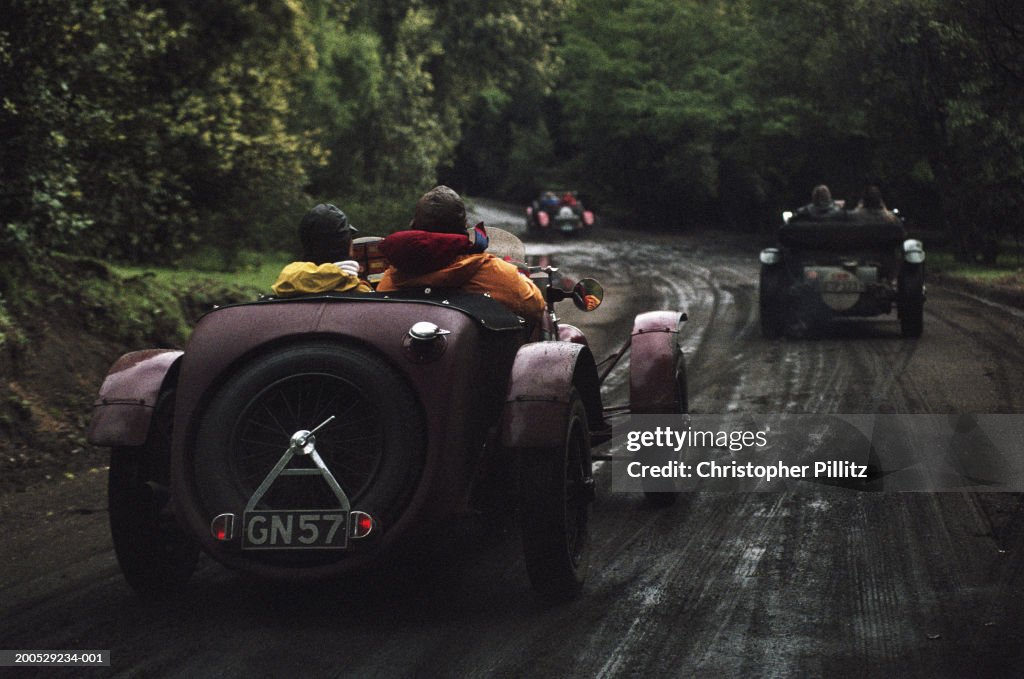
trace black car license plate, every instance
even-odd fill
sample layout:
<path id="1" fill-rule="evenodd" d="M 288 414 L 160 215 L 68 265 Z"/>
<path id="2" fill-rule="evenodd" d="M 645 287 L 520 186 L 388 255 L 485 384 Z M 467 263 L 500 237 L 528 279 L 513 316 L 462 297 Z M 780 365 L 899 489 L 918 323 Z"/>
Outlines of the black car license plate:
<path id="1" fill-rule="evenodd" d="M 854 279 L 852 280 L 830 280 L 822 282 L 820 289 L 822 293 L 858 293 L 862 291 L 862 286 L 859 280 Z"/>
<path id="2" fill-rule="evenodd" d="M 347 548 L 348 536 L 348 512 L 340 510 L 261 510 L 243 513 L 242 548 L 251 550 L 342 549 Z"/>

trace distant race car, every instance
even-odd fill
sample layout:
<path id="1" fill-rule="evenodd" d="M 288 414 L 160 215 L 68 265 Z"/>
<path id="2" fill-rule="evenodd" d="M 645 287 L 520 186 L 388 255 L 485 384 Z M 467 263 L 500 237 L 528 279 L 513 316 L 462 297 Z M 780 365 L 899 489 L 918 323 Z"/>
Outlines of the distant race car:
<path id="1" fill-rule="evenodd" d="M 887 314 L 896 309 L 903 337 L 919 337 L 923 330 L 923 308 L 925 300 L 925 254 L 922 242 L 908 237 L 902 221 L 891 213 L 885 216 L 841 210 L 836 216 L 819 220 L 794 217 L 787 212 L 778 234 L 778 245 L 760 252 L 760 316 L 762 332 L 767 337 L 789 336 L 798 337 L 836 317 L 863 317 Z"/>
<path id="2" fill-rule="evenodd" d="M 592 211 L 584 207 L 576 191 L 558 191 L 548 190 L 541 193 L 533 203 L 526 208 L 526 232 L 532 235 L 546 235 L 552 233 L 559 233 L 567 235 L 580 235 L 593 229 L 596 219 Z"/>

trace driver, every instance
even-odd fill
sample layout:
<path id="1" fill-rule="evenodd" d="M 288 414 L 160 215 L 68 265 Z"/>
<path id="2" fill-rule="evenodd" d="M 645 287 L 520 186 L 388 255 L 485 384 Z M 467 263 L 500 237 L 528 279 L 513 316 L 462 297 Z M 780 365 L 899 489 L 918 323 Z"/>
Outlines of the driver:
<path id="1" fill-rule="evenodd" d="M 832 219 L 842 215 L 842 210 L 838 207 L 833 199 L 829 188 L 825 185 L 817 185 L 812 192 L 812 202 L 798 209 L 793 218 L 811 220 Z"/>
<path id="2" fill-rule="evenodd" d="M 880 189 L 876 186 L 872 185 L 867 187 L 864 196 L 852 213 L 854 217 L 863 221 L 880 222 L 896 225 L 900 225 L 900 221 L 896 214 L 889 210 L 884 203 Z"/>
<path id="3" fill-rule="evenodd" d="M 437 186 L 421 196 L 417 203 L 409 229 L 392 234 L 381 242 L 380 248 L 391 264 L 383 274 L 376 290 L 384 292 L 407 288 L 439 287 L 474 293 L 486 293 L 534 325 L 542 319 L 546 308 L 543 294 L 531 280 L 520 273 L 517 267 L 481 250 L 477 244 L 482 226 L 469 229 L 464 202 L 457 192 L 446 186 Z"/>

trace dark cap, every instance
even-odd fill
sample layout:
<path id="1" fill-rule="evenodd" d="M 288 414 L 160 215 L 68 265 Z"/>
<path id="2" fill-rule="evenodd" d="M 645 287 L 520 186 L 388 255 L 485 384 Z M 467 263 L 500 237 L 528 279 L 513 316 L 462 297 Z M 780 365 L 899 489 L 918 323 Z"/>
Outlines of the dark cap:
<path id="1" fill-rule="evenodd" d="M 441 185 L 434 188 L 422 195 L 416 204 L 413 219 L 411 225 L 413 229 L 439 233 L 449 233 L 456 234 L 465 232 L 468 226 L 465 205 L 459 194 L 449 187 Z"/>
<path id="2" fill-rule="evenodd" d="M 299 230 L 300 238 L 305 236 L 316 237 L 340 235 L 348 231 L 354 232 L 359 231 L 350 224 L 347 217 L 339 208 L 332 204 L 319 204 L 307 212 L 300 221 Z"/>
<path id="3" fill-rule="evenodd" d="M 347 216 L 334 204 L 319 204 L 303 215 L 298 228 L 299 236 L 304 252 L 304 256 L 307 260 L 316 262 L 333 261 L 347 258 L 347 253 L 353 233 L 358 230 L 349 223 Z"/>

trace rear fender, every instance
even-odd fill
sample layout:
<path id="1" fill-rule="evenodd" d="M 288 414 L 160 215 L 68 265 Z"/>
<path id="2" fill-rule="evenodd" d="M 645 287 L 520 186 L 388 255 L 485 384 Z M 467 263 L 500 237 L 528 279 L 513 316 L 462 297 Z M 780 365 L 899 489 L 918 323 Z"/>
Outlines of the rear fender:
<path id="1" fill-rule="evenodd" d="M 584 401 L 591 431 L 604 428 L 602 405 L 595 362 L 588 347 L 578 343 L 550 341 L 526 344 L 519 349 L 512 368 L 506 401 L 500 425 L 500 442 L 504 448 L 547 448 L 563 445 L 569 414 L 569 397 L 574 386 Z"/>
<path id="2" fill-rule="evenodd" d="M 122 356 L 112 365 L 101 387 L 93 408 L 93 415 L 87 438 L 90 443 L 97 446 L 126 447 L 140 446 L 146 441 L 154 409 L 162 388 L 173 372 L 177 371 L 179 360 L 184 352 L 177 350 L 144 350 L 129 353 Z"/>
<path id="3" fill-rule="evenodd" d="M 677 399 L 675 379 L 676 362 L 681 355 L 677 340 L 682 324 L 687 316 L 676 311 L 653 311 L 636 315 L 631 335 L 630 382 L 630 411 L 635 414 L 677 413 Z"/>

